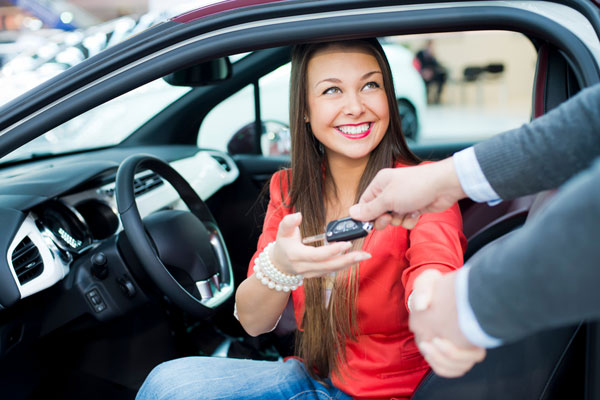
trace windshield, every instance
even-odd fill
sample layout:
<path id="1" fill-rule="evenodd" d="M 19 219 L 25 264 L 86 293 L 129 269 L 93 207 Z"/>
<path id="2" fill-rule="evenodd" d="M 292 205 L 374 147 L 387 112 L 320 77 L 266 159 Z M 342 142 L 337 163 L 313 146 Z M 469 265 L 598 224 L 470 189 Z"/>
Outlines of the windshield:
<path id="1" fill-rule="evenodd" d="M 66 122 L 49 131 L 4 157 L 1 162 L 35 158 L 42 156 L 107 147 L 119 144 L 156 115 L 190 91 L 191 87 L 172 86 L 161 78 L 144 85 L 113 99 Z M 241 53 L 228 56 L 234 64 L 251 53 Z"/>
<path id="2" fill-rule="evenodd" d="M 181 87 L 171 86 L 162 79 L 158 79 L 131 91 L 82 114 L 60 125 L 11 153 L 2 159 L 3 162 L 20 159 L 34 158 L 41 155 L 56 154 L 112 146 L 121 142 L 141 126 L 169 105 L 191 90 L 191 87 Z"/>

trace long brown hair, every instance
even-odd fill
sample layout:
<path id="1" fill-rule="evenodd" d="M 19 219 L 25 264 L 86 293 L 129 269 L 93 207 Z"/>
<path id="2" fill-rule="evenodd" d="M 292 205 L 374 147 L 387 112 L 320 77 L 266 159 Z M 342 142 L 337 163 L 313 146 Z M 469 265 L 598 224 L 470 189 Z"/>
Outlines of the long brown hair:
<path id="1" fill-rule="evenodd" d="M 326 186 L 331 189 L 330 193 L 337 193 L 323 148 L 311 131 L 310 125 L 304 121 L 304 116 L 309 115 L 307 107 L 307 65 L 317 51 L 331 46 L 356 47 L 366 50 L 375 57 L 383 73 L 383 83 L 388 102 L 390 119 L 387 131 L 380 143 L 371 153 L 354 198 L 356 202 L 368 184 L 380 169 L 391 167 L 398 161 L 408 164 L 417 164 L 420 160 L 409 150 L 401 130 L 401 119 L 398 112 L 390 67 L 384 52 L 377 39 L 360 39 L 347 41 L 305 44 L 295 46 L 292 52 L 292 61 L 290 87 L 290 128 L 292 141 L 291 152 L 291 165 L 292 171 L 288 206 L 302 213 L 303 218 L 300 228 L 303 238 L 322 232 L 327 222 L 324 192 Z M 358 288 L 358 270 L 357 265 L 342 273 L 338 273 L 333 285 L 329 306 L 325 305 L 325 278 L 306 279 L 304 283 L 305 297 L 305 310 L 301 327 L 303 331 L 297 335 L 296 352 L 304 361 L 310 374 L 314 377 L 326 377 L 339 371 L 339 364 L 346 361 L 345 345 L 347 340 L 357 340 L 358 326 L 356 307 Z M 363 241 L 358 241 L 353 247 L 361 246 Z"/>

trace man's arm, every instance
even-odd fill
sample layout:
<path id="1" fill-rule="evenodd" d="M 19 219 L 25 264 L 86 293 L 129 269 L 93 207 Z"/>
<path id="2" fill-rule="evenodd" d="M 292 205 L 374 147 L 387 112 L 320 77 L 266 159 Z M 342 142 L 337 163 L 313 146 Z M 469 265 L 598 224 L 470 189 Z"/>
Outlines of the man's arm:
<path id="1" fill-rule="evenodd" d="M 468 267 L 455 272 L 421 281 L 415 281 L 414 300 L 415 308 L 410 315 L 410 325 L 422 352 L 436 373 L 447 377 L 460 376 L 470 369 L 474 363 L 481 360 L 472 349 L 472 345 L 493 347 L 503 342 L 510 342 L 542 330 L 578 322 L 584 319 L 600 319 L 600 291 L 596 290 L 600 277 L 598 262 L 600 251 L 597 241 L 600 234 L 600 157 L 593 167 L 581 173 L 560 190 L 544 210 L 522 228 L 509 236 L 499 246 L 489 247 L 468 261 Z"/>
<path id="2" fill-rule="evenodd" d="M 473 335 L 462 331 L 464 324 L 458 329 L 459 321 L 466 311 L 472 311 L 477 322 L 485 334 L 508 343 L 539 331 L 588 319 L 600 319 L 600 292 L 597 288 L 600 277 L 600 248 L 598 241 L 600 233 L 600 158 L 593 167 L 581 173 L 559 191 L 544 210 L 522 228 L 503 241 L 501 245 L 488 248 L 467 262 L 469 269 L 445 275 L 437 282 L 438 287 L 429 289 L 431 300 L 420 311 L 411 313 L 411 329 L 425 341 L 437 336 L 449 339 L 459 345 L 469 344 L 468 338 L 477 345 L 489 345 L 472 339 Z M 458 285 L 457 275 L 468 272 L 466 285 Z M 453 321 L 440 325 L 436 321 L 449 318 Z M 420 294 L 415 290 L 416 301 Z M 466 297 L 468 302 L 460 301 Z"/>
<path id="3" fill-rule="evenodd" d="M 471 263 L 468 279 L 468 298 L 475 315 L 483 330 L 491 336 L 507 341 L 515 340 L 538 331 L 587 319 L 600 319 L 600 292 L 597 287 L 600 280 L 600 247 L 598 243 L 600 236 L 600 158 L 593 167 L 578 175 L 558 192 L 545 209 L 515 234 Z"/>
<path id="4" fill-rule="evenodd" d="M 576 173 L 590 166 L 594 158 L 600 155 L 600 84 L 582 91 L 572 98 L 554 109 L 547 114 L 519 128 L 509 131 L 477 144 L 474 148 L 477 159 L 486 178 L 501 198 L 507 200 L 559 186 Z"/>

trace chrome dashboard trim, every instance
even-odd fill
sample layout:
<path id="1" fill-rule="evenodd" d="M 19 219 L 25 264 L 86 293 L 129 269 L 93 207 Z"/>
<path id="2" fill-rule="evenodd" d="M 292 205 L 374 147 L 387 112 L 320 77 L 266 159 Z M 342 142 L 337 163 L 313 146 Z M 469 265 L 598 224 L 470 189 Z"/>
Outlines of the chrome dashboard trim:
<path id="1" fill-rule="evenodd" d="M 48 244 L 47 240 L 39 229 L 36 223 L 33 214 L 29 213 L 18 230 L 9 247 L 6 255 L 8 264 L 12 275 L 19 290 L 21 299 L 39 292 L 53 285 L 61 280 L 66 276 L 70 269 L 70 261 L 64 261 L 61 256 L 53 251 L 52 246 Z M 14 269 L 12 258 L 14 251 L 17 246 L 25 237 L 29 238 L 37 248 L 43 261 L 43 269 L 41 275 L 23 284 L 20 283 Z"/>

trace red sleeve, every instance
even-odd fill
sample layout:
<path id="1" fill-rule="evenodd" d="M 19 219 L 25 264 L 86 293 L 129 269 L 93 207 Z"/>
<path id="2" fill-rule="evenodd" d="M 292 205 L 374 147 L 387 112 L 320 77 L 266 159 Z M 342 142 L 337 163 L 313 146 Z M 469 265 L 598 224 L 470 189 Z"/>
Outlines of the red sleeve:
<path id="1" fill-rule="evenodd" d="M 285 196 L 285 204 L 289 204 L 288 191 L 289 169 L 276 172 L 271 178 L 270 183 L 270 198 L 263 226 L 263 230 L 259 238 L 256 251 L 250 261 L 247 276 L 251 276 L 253 272 L 254 261 L 269 243 L 275 241 L 280 221 L 284 216 L 289 214 L 293 211 L 284 205 L 282 196 Z"/>
<path id="2" fill-rule="evenodd" d="M 462 220 L 459 207 L 455 204 L 445 211 L 438 213 L 428 213 L 421 216 L 418 223 L 409 233 L 409 248 L 406 253 L 409 266 L 403 271 L 402 282 L 405 288 L 405 305 L 413 289 L 414 280 L 426 269 L 436 269 L 443 273 L 450 272 L 459 268 L 463 265 L 463 255 L 466 248 L 466 239 L 462 231 Z"/>

